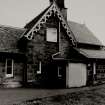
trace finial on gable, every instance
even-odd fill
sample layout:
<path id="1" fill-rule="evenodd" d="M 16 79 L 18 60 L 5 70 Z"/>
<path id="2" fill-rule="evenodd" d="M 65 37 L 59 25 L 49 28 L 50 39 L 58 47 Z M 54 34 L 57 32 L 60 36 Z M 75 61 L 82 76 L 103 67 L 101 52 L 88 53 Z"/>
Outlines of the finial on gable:
<path id="1" fill-rule="evenodd" d="M 64 1 L 66 0 L 49 0 L 51 5 L 54 1 L 55 2 L 62 13 L 65 19 L 67 20 L 67 8 L 65 8 L 65 4 Z"/>

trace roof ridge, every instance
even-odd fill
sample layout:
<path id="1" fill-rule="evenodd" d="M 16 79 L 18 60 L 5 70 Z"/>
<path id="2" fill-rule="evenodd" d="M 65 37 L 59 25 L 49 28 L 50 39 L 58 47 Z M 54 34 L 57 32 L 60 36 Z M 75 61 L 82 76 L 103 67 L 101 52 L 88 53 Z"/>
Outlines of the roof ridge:
<path id="1" fill-rule="evenodd" d="M 91 28 L 90 30 L 88 26 L 77 22 L 71 21 L 69 19 L 68 23 L 70 27 L 78 42 L 81 43 L 89 44 L 96 45 L 103 45 L 101 41 L 99 39 L 93 32 L 92 30 L 91 32 Z"/>
<path id="2" fill-rule="evenodd" d="M 66 22 L 70 22 L 80 25 L 84 26 L 86 25 L 78 22 L 77 22 L 69 20 Z"/>
<path id="3" fill-rule="evenodd" d="M 4 25 L 0 24 L 0 27 L 4 27 L 16 29 L 20 29 L 25 30 L 25 28 L 17 27 L 9 25 Z"/>

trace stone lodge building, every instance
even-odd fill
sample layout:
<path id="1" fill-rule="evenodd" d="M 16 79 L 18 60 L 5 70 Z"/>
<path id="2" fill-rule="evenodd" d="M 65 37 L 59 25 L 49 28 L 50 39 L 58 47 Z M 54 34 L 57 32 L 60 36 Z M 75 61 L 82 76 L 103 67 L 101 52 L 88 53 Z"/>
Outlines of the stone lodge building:
<path id="1" fill-rule="evenodd" d="M 64 0 L 49 0 L 50 4 L 49 6 L 36 17 L 32 20 L 23 28 L 17 28 L 0 25 L 0 86 L 5 88 L 16 87 L 27 86 L 31 86 L 38 87 L 36 86 L 45 87 L 52 87 L 64 88 L 77 87 L 89 85 L 92 85 L 105 82 L 105 52 L 104 47 L 102 44 L 84 24 L 80 24 L 72 21 L 71 22 L 69 18 L 67 21 L 67 9 L 64 4 Z"/>

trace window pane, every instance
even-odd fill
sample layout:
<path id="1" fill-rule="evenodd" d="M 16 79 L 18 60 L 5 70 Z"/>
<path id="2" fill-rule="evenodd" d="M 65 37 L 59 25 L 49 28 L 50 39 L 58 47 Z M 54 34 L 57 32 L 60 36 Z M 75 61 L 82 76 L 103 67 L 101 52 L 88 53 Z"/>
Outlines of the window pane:
<path id="1" fill-rule="evenodd" d="M 7 66 L 12 66 L 12 60 L 7 60 Z"/>
<path id="2" fill-rule="evenodd" d="M 12 68 L 13 64 L 11 63 L 13 63 L 12 59 L 7 59 L 6 62 L 6 77 L 12 77 L 13 75 L 13 66 Z"/>
<path id="3" fill-rule="evenodd" d="M 57 42 L 57 29 L 55 28 L 48 28 L 47 31 L 47 41 L 53 42 Z"/>
<path id="4" fill-rule="evenodd" d="M 7 74 L 12 74 L 12 68 L 7 68 Z"/>

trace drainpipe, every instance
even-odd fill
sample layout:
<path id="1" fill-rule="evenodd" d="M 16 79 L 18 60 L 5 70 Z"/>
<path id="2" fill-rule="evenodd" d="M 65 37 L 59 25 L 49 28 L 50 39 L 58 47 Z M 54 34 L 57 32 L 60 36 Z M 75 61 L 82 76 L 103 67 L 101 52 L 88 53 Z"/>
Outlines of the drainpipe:
<path id="1" fill-rule="evenodd" d="M 58 34 L 58 38 L 59 48 L 59 53 L 60 51 L 60 20 L 59 22 L 59 27 L 58 32 L 59 30 Z"/>

